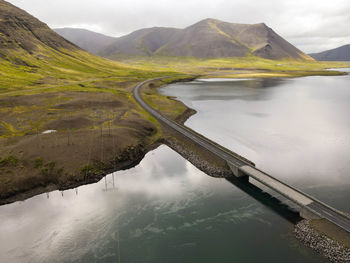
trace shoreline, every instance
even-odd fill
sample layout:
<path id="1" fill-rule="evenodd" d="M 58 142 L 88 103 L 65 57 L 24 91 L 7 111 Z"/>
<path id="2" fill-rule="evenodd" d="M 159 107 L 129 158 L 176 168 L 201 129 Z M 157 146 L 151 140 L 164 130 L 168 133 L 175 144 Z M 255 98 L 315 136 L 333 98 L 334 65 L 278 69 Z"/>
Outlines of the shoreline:
<path id="1" fill-rule="evenodd" d="M 100 166 L 97 171 L 93 168 L 88 171 L 84 179 L 77 182 L 73 182 L 67 181 L 60 185 L 54 184 L 48 184 L 44 186 L 35 187 L 27 191 L 19 192 L 4 198 L 0 198 L 0 206 L 6 205 L 11 203 L 24 201 L 37 195 L 53 191 L 63 191 L 73 189 L 80 186 L 96 183 L 98 182 L 110 173 L 129 169 L 138 165 L 147 153 L 155 149 L 164 144 L 170 147 L 173 143 L 168 143 L 169 139 L 169 135 L 163 134 L 158 139 L 154 140 L 150 138 L 140 141 L 137 145 L 125 148 L 122 152 L 115 156 L 114 156 L 100 164 L 97 161 L 95 165 Z M 178 122 L 183 124 L 186 120 L 196 113 L 196 111 L 186 107 L 186 110 L 175 118 Z M 165 127 L 162 126 L 160 133 L 164 132 Z M 178 82 L 184 81 L 182 78 Z M 156 87 L 156 90 L 161 87 Z"/>
<path id="2" fill-rule="evenodd" d="M 117 164 L 114 162 L 118 156 L 112 156 L 111 160 L 106 160 L 101 169 L 87 173 L 85 180 L 76 182 L 67 182 L 63 185 L 48 184 L 47 186 L 34 188 L 24 192 L 18 193 L 7 198 L 0 199 L 0 205 L 4 205 L 28 199 L 37 195 L 57 190 L 62 191 L 98 182 L 110 173 L 129 169 L 139 164 L 147 153 L 157 148 L 161 145 L 166 145 L 175 151 L 195 166 L 200 170 L 213 177 L 226 178 L 232 176 L 232 172 L 227 165 L 216 158 L 203 148 L 192 145 L 182 136 L 162 125 L 156 128 L 161 130 L 161 136 L 156 140 L 141 141 L 135 147 L 127 148 L 118 155 L 123 157 Z M 296 239 L 333 262 L 338 263 L 350 262 L 350 249 L 341 244 L 334 238 L 329 238 L 333 234 L 328 232 L 328 235 L 322 234 L 322 229 L 317 229 L 307 220 L 303 220 L 294 226 L 294 234 Z M 174 98 L 165 96 L 168 100 L 172 100 L 185 106 L 185 111 L 174 119 L 182 124 L 189 118 L 197 112 Z M 193 80 L 193 78 L 189 79 L 182 79 L 156 85 L 152 82 L 151 89 L 157 93 L 159 88 L 170 83 Z"/>
<path id="3" fill-rule="evenodd" d="M 350 237 L 348 233 L 324 219 L 317 219 L 313 220 L 314 224 L 310 224 L 311 220 L 305 220 L 305 219 L 294 225 L 294 234 L 295 238 L 324 257 L 335 263 L 343 263 L 350 262 Z M 191 146 L 187 143 L 185 147 L 180 141 L 180 143 L 173 140 L 173 143 L 167 145 L 203 172 L 212 177 L 225 178 L 232 176 L 232 171 L 227 166 L 227 164 L 222 164 L 219 166 L 212 165 L 216 162 L 212 159 L 206 159 L 195 151 L 191 151 Z M 327 229 L 324 225 L 318 223 L 324 221 L 331 226 L 332 230 Z M 339 232 L 344 232 L 340 236 Z M 176 99 L 175 97 L 170 99 Z"/>
<path id="4" fill-rule="evenodd" d="M 318 253 L 332 262 L 337 263 L 346 263 L 350 262 L 350 247 L 348 247 L 343 243 L 331 237 L 332 233 L 324 233 L 321 228 L 319 229 L 315 228 L 314 224 L 316 220 L 306 220 L 304 219 L 295 225 L 294 230 L 294 234 L 296 238 L 306 246 L 312 249 Z M 349 233 L 344 234 L 349 236 Z M 341 231 L 339 228 L 337 231 Z"/>
<path id="5" fill-rule="evenodd" d="M 88 179 L 88 180 L 65 185 L 63 187 L 51 184 L 45 187 L 40 187 L 36 188 L 8 197 L 9 198 L 0 199 L 0 206 L 1 206 L 17 202 L 21 202 L 41 194 L 54 191 L 61 191 L 70 190 L 82 186 L 91 184 L 96 183 L 112 172 L 116 172 L 129 169 L 134 167 L 138 165 L 142 160 L 147 153 L 159 147 L 159 146 L 163 144 L 157 141 L 145 148 L 140 144 L 140 148 L 135 148 L 139 153 L 138 157 L 125 162 L 121 163 L 119 167 L 116 167 L 117 170 L 112 169 L 108 169 L 103 172 L 93 176 Z"/>
<path id="6" fill-rule="evenodd" d="M 202 166 L 200 162 L 195 160 L 193 151 L 187 152 L 185 148 L 178 141 L 169 138 L 169 131 L 167 131 L 168 134 L 164 134 L 156 140 L 150 143 L 142 141 L 133 148 L 131 153 L 127 147 L 120 155 L 124 155 L 123 161 L 111 167 L 104 167 L 97 172 L 99 173 L 90 173 L 88 178 L 78 182 L 68 182 L 59 185 L 53 184 L 33 188 L 27 191 L 20 192 L 4 198 L 0 198 L 0 206 L 19 201 L 23 201 L 36 195 L 51 191 L 57 190 L 62 191 L 75 188 L 80 186 L 98 182 L 107 175 L 112 172 L 129 169 L 139 164 L 146 154 L 151 151 L 164 144 L 176 151 L 186 159 L 192 163 L 197 167 L 202 167 L 199 169 L 212 176 L 217 177 L 212 171 L 216 169 L 205 169 L 204 167 L 210 167 L 209 162 Z M 188 107 L 180 101 L 168 96 L 164 96 L 169 100 L 181 104 L 185 107 L 185 111 L 173 119 L 181 124 L 185 123 L 192 115 L 196 114 L 195 110 Z M 151 89 L 158 93 L 158 89 L 162 88 L 163 86 L 175 83 L 191 81 L 201 76 L 195 76 L 197 77 L 178 78 L 167 83 L 153 84 L 160 79 L 155 79 L 151 81 L 152 85 Z M 221 169 L 216 170 L 220 173 L 227 174 L 224 178 L 228 176 L 227 167 L 221 165 Z M 107 163 L 118 157 L 119 156 L 113 156 L 112 160 L 107 160 Z M 162 132 L 166 129 L 162 124 Z M 170 132 L 173 137 L 179 136 L 174 134 Z M 181 138 L 182 141 L 185 138 Z M 211 77 L 207 75 L 206 77 Z"/>

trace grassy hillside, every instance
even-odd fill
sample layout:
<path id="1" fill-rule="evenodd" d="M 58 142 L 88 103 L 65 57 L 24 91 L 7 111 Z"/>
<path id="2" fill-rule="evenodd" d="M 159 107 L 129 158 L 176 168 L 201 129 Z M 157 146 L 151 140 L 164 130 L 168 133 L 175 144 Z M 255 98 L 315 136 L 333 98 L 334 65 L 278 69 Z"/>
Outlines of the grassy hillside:
<path id="1" fill-rule="evenodd" d="M 85 81 L 91 79 L 117 77 L 120 81 L 124 81 L 128 79 L 137 80 L 148 78 L 158 74 L 149 71 L 145 71 L 141 69 L 134 69 L 124 65 L 91 55 L 81 50 L 74 51 L 66 50 L 57 51 L 52 49 L 39 47 L 37 51 L 32 56 L 21 50 L 14 50 L 8 55 L 4 59 L 0 58 L 0 93 L 17 92 L 39 88 L 70 84 L 71 83 Z"/>
<path id="2" fill-rule="evenodd" d="M 52 31 L 48 26 L 24 11 L 4 1 L 0 0 L 0 204 L 9 201 L 54 189 L 71 187 L 100 179 L 106 171 L 126 168 L 139 161 L 142 157 L 155 143 L 161 135 L 159 124 L 134 101 L 131 91 L 135 84 L 145 79 L 175 74 L 171 72 L 154 72 L 146 68 L 136 68 L 111 61 L 89 54 Z M 169 101 L 169 108 L 177 108 L 176 115 L 179 111 L 176 102 Z M 184 112 L 185 107 L 181 106 Z"/>
<path id="3" fill-rule="evenodd" d="M 40 21 L 26 12 L 5 1 L 0 0 L 0 93 L 17 92 L 35 88 L 48 87 L 55 85 L 64 85 L 76 82 L 99 78 L 114 77 L 118 76 L 121 80 L 126 78 L 141 79 L 152 77 L 151 71 L 136 70 L 126 66 L 89 54 L 51 30 L 46 24 Z"/>
<path id="4" fill-rule="evenodd" d="M 203 59 L 191 57 L 156 56 L 152 57 L 138 56 L 118 56 L 119 61 L 136 69 L 146 70 L 151 69 L 155 72 L 175 72 L 212 77 L 216 77 L 225 75 L 234 78 L 261 77 L 292 77 L 316 75 L 343 75 L 340 68 L 340 72 L 325 70 L 328 68 L 335 68 L 350 67 L 350 63 L 340 62 L 329 62 L 307 61 L 294 60 L 290 59 L 276 60 L 266 59 L 254 56 L 250 56 L 242 58 L 219 58 Z"/>

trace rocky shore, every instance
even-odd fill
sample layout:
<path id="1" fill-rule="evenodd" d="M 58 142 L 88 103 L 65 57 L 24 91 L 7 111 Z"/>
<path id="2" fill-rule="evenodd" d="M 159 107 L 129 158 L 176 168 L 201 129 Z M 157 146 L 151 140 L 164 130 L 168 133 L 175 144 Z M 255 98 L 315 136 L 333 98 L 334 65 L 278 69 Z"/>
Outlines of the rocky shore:
<path id="1" fill-rule="evenodd" d="M 187 160 L 200 170 L 210 176 L 220 178 L 225 178 L 230 177 L 232 176 L 232 172 L 228 166 L 229 165 L 215 165 L 215 162 L 211 162 L 210 160 L 206 160 L 200 156 L 195 152 L 191 150 L 180 142 L 174 139 L 168 139 L 163 143 L 165 144 L 172 149 L 178 153 Z"/>
<path id="2" fill-rule="evenodd" d="M 344 246 L 338 242 L 330 238 L 318 231 L 313 228 L 310 220 L 301 220 L 295 227 L 294 231 L 296 238 L 309 247 L 313 249 L 320 254 L 321 254 L 332 262 L 337 263 L 350 263 L 350 249 Z"/>

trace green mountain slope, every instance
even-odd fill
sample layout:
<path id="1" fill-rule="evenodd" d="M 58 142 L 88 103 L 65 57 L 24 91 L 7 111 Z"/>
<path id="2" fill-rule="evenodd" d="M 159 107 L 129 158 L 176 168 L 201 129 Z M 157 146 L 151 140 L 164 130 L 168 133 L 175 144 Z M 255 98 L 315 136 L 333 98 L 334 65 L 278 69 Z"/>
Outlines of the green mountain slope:
<path id="1" fill-rule="evenodd" d="M 139 78 L 147 77 L 149 73 L 144 71 L 131 69 L 130 67 L 92 55 L 82 50 L 77 46 L 63 38 L 52 30 L 45 24 L 26 12 L 5 1 L 0 0 L 0 93 L 10 92 L 53 85 L 64 85 L 68 83 L 90 79 L 103 78 L 111 76 L 117 76 L 120 78 L 130 77 Z"/>
<path id="2" fill-rule="evenodd" d="M 87 53 L 54 32 L 46 25 L 24 11 L 4 1 L 0 0 L 0 204 L 10 202 L 57 189 L 65 189 L 82 184 L 97 182 L 108 172 L 127 168 L 137 163 L 162 135 L 158 124 L 133 99 L 131 91 L 136 84 L 142 80 L 172 73 L 152 73 L 147 70 L 137 69 L 98 57 Z M 168 105 L 168 113 L 175 118 L 186 111 L 186 106 L 157 94 L 150 97 L 160 105 Z"/>

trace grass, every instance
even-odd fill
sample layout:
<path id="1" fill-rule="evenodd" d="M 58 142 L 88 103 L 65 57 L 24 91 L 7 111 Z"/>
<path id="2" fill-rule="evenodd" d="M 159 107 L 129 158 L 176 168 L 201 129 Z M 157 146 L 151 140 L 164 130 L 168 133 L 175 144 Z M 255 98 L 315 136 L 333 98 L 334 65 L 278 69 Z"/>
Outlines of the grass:
<path id="1" fill-rule="evenodd" d="M 30 55 L 24 51 L 12 51 L 11 56 L 7 56 L 6 59 L 0 59 L 0 94 L 6 94 L 11 93 L 19 95 L 22 91 L 45 88 L 58 88 L 86 82 L 101 79 L 119 81 L 132 80 L 139 81 L 150 78 L 161 76 L 165 74 L 175 74 L 171 72 L 164 72 L 161 74 L 158 72 L 154 72 L 150 69 L 139 69 L 94 56 L 82 51 L 70 51 L 66 50 L 62 53 L 49 48 L 39 48 L 35 55 Z"/>
<path id="2" fill-rule="evenodd" d="M 46 47 L 39 47 L 33 55 L 24 51 L 14 50 L 4 59 L 0 59 L 0 95 L 21 95 L 23 91 L 33 95 L 33 89 L 42 92 L 55 92 L 69 89 L 79 91 L 103 92 L 107 90 L 98 90 L 78 85 L 98 80 L 112 80 L 117 82 L 128 81 L 137 81 L 164 76 L 173 76 L 180 73 L 185 74 L 208 75 L 215 77 L 224 75 L 228 77 L 269 77 L 273 76 L 281 77 L 311 75 L 340 74 L 335 71 L 325 71 L 326 68 L 350 67 L 347 63 L 285 60 L 276 61 L 250 56 L 243 58 L 221 58 L 203 59 L 187 57 L 119 57 L 119 62 L 112 61 L 94 56 L 82 51 L 72 51 L 66 50 L 62 52 Z"/>
<path id="3" fill-rule="evenodd" d="M 126 64 L 135 68 L 145 70 L 152 69 L 156 72 L 178 72 L 188 74 L 205 75 L 224 74 L 231 73 L 230 77 L 237 77 L 236 73 L 240 74 L 245 74 L 245 78 L 248 73 L 253 77 L 262 77 L 256 73 L 265 73 L 265 75 L 274 76 L 308 75 L 335 75 L 340 74 L 335 71 L 327 71 L 326 68 L 335 68 L 350 67 L 350 63 L 334 62 L 303 61 L 299 61 L 287 59 L 283 60 L 270 60 L 252 56 L 242 58 L 214 58 L 204 59 L 189 57 L 117 57 L 121 63 Z"/>
<path id="4" fill-rule="evenodd" d="M 37 51 L 32 54 L 17 50 L 11 50 L 5 58 L 0 58 L 0 157 L 0 197 L 7 197 L 36 188 L 45 187 L 51 183 L 61 187 L 65 187 L 83 182 L 88 170 L 94 180 L 100 177 L 105 168 L 124 167 L 126 163 L 136 160 L 156 142 L 167 136 L 160 124 L 134 100 L 132 93 L 133 87 L 138 83 L 147 79 L 165 77 L 148 85 L 143 91 L 145 101 L 168 117 L 176 120 L 190 113 L 185 105 L 157 92 L 158 87 L 177 81 L 186 81 L 198 76 L 221 77 L 257 77 L 338 74 L 334 71 L 330 72 L 323 69 L 330 67 L 350 66 L 342 63 L 326 63 L 291 61 L 273 61 L 254 57 L 218 59 L 203 59 L 172 57 L 144 57 L 124 58 L 118 62 L 97 57 L 82 51 L 56 50 L 46 47 L 38 47 Z M 42 134 L 44 130 L 57 130 L 55 134 Z M 110 160 L 116 160 L 120 163 L 117 166 Z M 94 166 L 99 173 L 94 175 Z"/>
<path id="5" fill-rule="evenodd" d="M 151 107 L 156 109 L 161 112 L 166 116 L 172 119 L 175 119 L 182 115 L 188 108 L 182 103 L 178 101 L 171 99 L 167 96 L 162 95 L 157 92 L 158 88 L 164 85 L 166 85 L 175 81 L 185 81 L 194 77 L 182 76 L 183 77 L 177 76 L 179 77 L 166 78 L 150 83 L 145 87 L 143 89 L 143 98 Z"/>
<path id="6" fill-rule="evenodd" d="M 222 58 L 202 59 L 187 57 L 123 57 L 119 63 L 91 55 L 83 51 L 56 50 L 46 47 L 38 47 L 37 51 L 33 54 L 18 50 L 12 50 L 5 59 L 0 59 L 0 138 L 7 138 L 15 136 L 22 136 L 35 133 L 43 129 L 48 122 L 64 118 L 75 116 L 74 112 L 68 110 L 54 108 L 60 104 L 70 101 L 80 93 L 90 93 L 95 95 L 104 94 L 118 98 L 125 104 L 128 112 L 133 112 L 156 125 L 159 124 L 133 100 L 131 91 L 135 84 L 146 79 L 169 76 L 154 83 L 145 90 L 144 95 L 145 100 L 153 107 L 161 111 L 170 118 L 175 118 L 184 113 L 187 108 L 182 104 L 157 93 L 157 87 L 176 81 L 193 78 L 193 75 L 205 77 L 214 77 L 241 78 L 254 77 L 258 78 L 267 77 L 291 77 L 315 75 L 336 75 L 341 73 L 334 71 L 328 71 L 324 68 L 346 67 L 350 65 L 345 63 L 330 63 L 310 61 L 299 61 L 285 60 L 277 61 L 259 58 L 251 56 L 243 58 Z M 95 110 L 89 109 L 82 112 L 87 116 L 97 122 L 98 116 L 94 116 Z M 45 102 L 38 97 L 31 103 L 26 103 L 25 97 L 42 96 L 47 93 Z M 17 100 L 21 101 L 17 103 L 13 103 Z M 108 114 L 102 110 L 103 114 Z"/>

